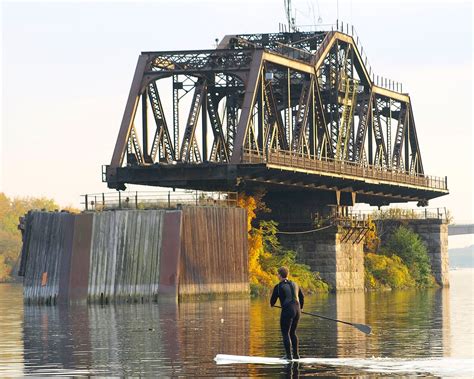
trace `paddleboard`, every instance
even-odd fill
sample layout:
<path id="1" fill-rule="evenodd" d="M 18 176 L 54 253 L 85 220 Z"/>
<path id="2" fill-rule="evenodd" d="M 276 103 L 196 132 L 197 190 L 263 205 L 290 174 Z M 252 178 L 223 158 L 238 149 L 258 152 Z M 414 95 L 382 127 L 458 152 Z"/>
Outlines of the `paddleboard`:
<path id="1" fill-rule="evenodd" d="M 225 354 L 217 354 L 214 360 L 217 364 L 236 364 L 240 363 L 247 364 L 287 364 L 291 362 L 285 359 L 268 357 L 250 356 L 229 355 Z"/>
<path id="2" fill-rule="evenodd" d="M 406 373 L 410 374 L 421 373 L 426 373 L 437 376 L 458 377 L 474 377 L 474 359 L 468 358 L 450 358 L 446 357 L 432 358 L 386 358 L 382 357 L 362 358 L 302 358 L 290 361 L 285 359 L 279 358 L 252 356 L 245 356 L 222 354 L 217 354 L 214 359 L 217 365 L 244 364 L 252 364 L 285 365 L 294 362 L 300 364 L 310 364 L 324 366 L 356 368 L 366 372 L 392 374 L 399 374 Z"/>

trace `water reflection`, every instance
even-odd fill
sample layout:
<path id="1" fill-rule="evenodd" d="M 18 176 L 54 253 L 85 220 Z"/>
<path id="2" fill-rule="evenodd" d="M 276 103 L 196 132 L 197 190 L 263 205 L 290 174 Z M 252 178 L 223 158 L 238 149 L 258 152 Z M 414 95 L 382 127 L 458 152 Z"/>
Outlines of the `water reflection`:
<path id="1" fill-rule="evenodd" d="M 20 285 L 8 284 L 0 284 L 0 376 L 10 376 L 23 371 L 23 333 L 22 329 L 23 319 L 23 299 L 22 288 Z"/>
<path id="2" fill-rule="evenodd" d="M 208 302 L 190 302 L 178 305 L 173 303 L 155 304 L 129 304 L 100 306 L 96 305 L 67 307 L 62 306 L 50 307 L 24 306 L 24 321 L 26 373 L 63 374 L 75 369 L 83 373 L 121 375 L 151 374 L 164 371 L 169 375 L 205 375 L 213 366 L 213 357 L 222 350 L 237 355 L 249 355 L 248 337 L 250 333 L 248 316 L 250 300 L 246 299 Z"/>
<path id="3" fill-rule="evenodd" d="M 243 365 L 216 366 L 213 359 L 216 354 L 267 356 L 282 357 L 283 351 L 279 327 L 279 310 L 270 308 L 267 299 L 218 300 L 182 303 L 134 304 L 99 306 L 53 307 L 23 306 L 21 299 L 21 287 L 0 285 L 0 376 L 23 375 L 91 375 L 96 374 L 120 376 L 131 375 L 194 376 L 273 376 L 294 377 L 310 375 L 367 375 L 361 369 L 304 364 L 283 366 Z M 303 315 L 298 332 L 300 339 L 300 352 L 303 357 L 351 358 L 380 357 L 403 358 L 446 357 L 457 351 L 472 352 L 472 324 L 461 329 L 450 325 L 450 302 L 459 297 L 457 292 L 445 289 L 366 293 L 362 292 L 307 296 L 306 311 L 373 326 L 373 335 L 367 336 L 352 327 Z M 455 319 L 466 320 L 474 311 L 472 300 L 468 308 L 456 307 Z M 464 346 L 453 348 L 452 344 L 463 340 Z"/>
<path id="4" fill-rule="evenodd" d="M 433 289 L 431 290 L 417 290 L 397 291 L 382 293 L 368 293 L 367 298 L 367 323 L 371 324 L 374 330 L 368 353 L 373 355 L 378 354 L 393 357 L 424 357 L 449 356 L 450 348 L 450 338 L 449 289 Z"/>

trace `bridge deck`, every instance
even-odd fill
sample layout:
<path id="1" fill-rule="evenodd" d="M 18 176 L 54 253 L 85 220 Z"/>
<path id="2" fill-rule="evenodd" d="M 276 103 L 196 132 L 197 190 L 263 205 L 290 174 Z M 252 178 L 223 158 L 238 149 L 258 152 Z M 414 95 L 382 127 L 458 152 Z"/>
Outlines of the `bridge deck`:
<path id="1" fill-rule="evenodd" d="M 205 163 L 196 164 L 184 163 L 121 167 L 117 169 L 108 168 L 109 187 L 118 188 L 125 183 L 192 189 L 230 191 L 263 187 L 275 190 L 338 191 L 357 194 L 357 201 L 377 205 L 393 202 L 419 201 L 434 198 L 448 193 L 446 179 L 436 177 L 410 175 L 406 173 L 380 169 L 372 165 L 360 166 L 352 163 L 333 160 L 319 160 L 282 152 L 268 152 L 266 159 L 248 150 L 243 157 L 243 164 Z"/>

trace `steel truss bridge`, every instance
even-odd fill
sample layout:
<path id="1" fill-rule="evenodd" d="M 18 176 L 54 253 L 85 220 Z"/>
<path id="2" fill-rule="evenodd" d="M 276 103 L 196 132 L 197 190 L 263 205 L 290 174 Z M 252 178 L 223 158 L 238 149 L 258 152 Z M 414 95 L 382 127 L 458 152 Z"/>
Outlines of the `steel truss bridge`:
<path id="1" fill-rule="evenodd" d="M 381 206 L 392 202 L 418 201 L 420 205 L 426 205 L 428 200 L 448 193 L 447 178 L 425 175 L 410 97 L 399 84 L 376 77 L 367 63 L 360 41 L 348 31 L 331 30 L 327 31 L 236 35 L 226 36 L 214 50 L 143 52 L 139 57 L 111 162 L 105 168 L 103 177 L 110 188 L 125 189 L 126 183 L 216 191 L 234 191 L 244 189 L 327 191 L 335 192 L 338 205 L 341 193 L 350 194 L 350 199 Z"/>

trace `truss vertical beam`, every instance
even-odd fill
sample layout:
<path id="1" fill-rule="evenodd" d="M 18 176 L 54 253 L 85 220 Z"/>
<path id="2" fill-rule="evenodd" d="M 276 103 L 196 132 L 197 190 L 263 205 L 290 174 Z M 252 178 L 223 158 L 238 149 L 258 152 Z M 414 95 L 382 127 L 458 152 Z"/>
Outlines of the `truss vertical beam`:
<path id="1" fill-rule="evenodd" d="M 392 162 L 391 158 L 392 144 L 391 140 L 392 138 L 391 134 L 392 134 L 391 128 L 392 112 L 392 100 L 388 98 L 387 102 L 388 110 L 388 115 L 386 118 L 386 129 L 387 149 L 387 164 L 388 168 L 391 168 Z"/>
<path id="2" fill-rule="evenodd" d="M 202 109 L 201 116 L 202 114 L 201 121 L 202 145 L 202 159 L 203 163 L 208 161 L 207 145 L 207 111 L 208 109 L 207 104 L 207 100 L 208 88 L 204 88 L 204 92 L 203 96 L 201 100 L 202 106 L 201 104 Z"/>
<path id="3" fill-rule="evenodd" d="M 233 153 L 235 134 L 236 134 L 237 118 L 237 102 L 234 94 L 230 95 L 229 91 L 235 87 L 236 83 L 235 78 L 231 76 L 227 76 L 226 79 L 226 95 L 227 93 L 226 110 L 227 117 L 226 119 L 227 123 L 226 144 L 229 157 Z"/>
<path id="4" fill-rule="evenodd" d="M 173 75 L 173 143 L 175 154 L 175 160 L 180 150 L 179 141 L 179 90 L 180 84 L 178 80 L 178 75 Z"/>
<path id="5" fill-rule="evenodd" d="M 410 118 L 408 115 L 407 122 L 407 126 L 406 124 L 404 139 L 405 137 L 404 148 L 404 153 L 405 172 L 409 172 L 410 165 L 409 146 L 409 136 L 411 127 L 410 122 Z M 408 108 L 408 113 L 410 113 L 409 110 Z"/>
<path id="6" fill-rule="evenodd" d="M 150 163 L 149 161 L 148 148 L 148 136 L 147 103 L 147 90 L 146 87 L 142 94 L 142 129 L 143 151 L 143 157 L 145 162 Z"/>

